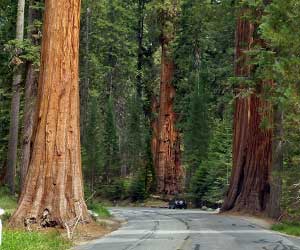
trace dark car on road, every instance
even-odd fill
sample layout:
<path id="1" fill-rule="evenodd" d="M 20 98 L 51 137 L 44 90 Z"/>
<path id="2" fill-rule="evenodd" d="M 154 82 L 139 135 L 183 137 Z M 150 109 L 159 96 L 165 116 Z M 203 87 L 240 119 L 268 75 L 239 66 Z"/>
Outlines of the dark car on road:
<path id="1" fill-rule="evenodd" d="M 171 209 L 187 209 L 187 204 L 186 200 L 177 198 L 173 199 L 169 201 L 169 204 L 168 208 Z"/>

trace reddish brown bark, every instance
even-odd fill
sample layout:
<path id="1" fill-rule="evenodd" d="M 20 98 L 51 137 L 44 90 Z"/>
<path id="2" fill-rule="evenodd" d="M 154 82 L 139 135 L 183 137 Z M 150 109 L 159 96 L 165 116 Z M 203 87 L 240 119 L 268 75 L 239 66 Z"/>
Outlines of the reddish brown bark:
<path id="1" fill-rule="evenodd" d="M 89 221 L 88 211 L 83 196 L 83 183 L 81 169 L 80 134 L 79 121 L 79 101 L 78 68 L 79 28 L 80 0 L 46 0 L 45 7 L 40 73 L 38 90 L 37 125 L 33 141 L 33 146 L 31 158 L 23 190 L 20 198 L 19 205 L 10 222 L 13 225 L 23 225 L 24 219 L 33 218 L 38 222 L 45 211 L 49 211 L 48 220 L 52 221 L 52 225 L 56 224 L 62 226 L 76 218 L 81 218 L 81 221 Z"/>
<path id="2" fill-rule="evenodd" d="M 182 191 L 182 171 L 180 159 L 180 143 L 179 134 L 175 126 L 176 120 L 176 115 L 173 108 L 173 104 L 175 96 L 175 89 L 172 83 L 174 72 L 174 62 L 169 49 L 172 36 L 163 34 L 161 41 L 162 52 L 161 65 L 161 77 L 158 119 L 157 124 L 157 130 L 152 134 L 157 134 L 157 139 L 154 138 L 152 144 L 156 152 L 154 157 L 157 181 L 157 192 L 164 194 L 175 194 Z M 156 125 L 154 122 L 154 128 Z"/>
<path id="3" fill-rule="evenodd" d="M 237 90 L 237 97 L 235 103 L 234 128 L 233 151 L 233 169 L 229 189 L 223 205 L 223 210 L 231 210 L 244 211 L 252 213 L 261 212 L 265 210 L 269 195 L 270 189 L 269 179 L 272 153 L 272 133 L 271 129 L 261 127 L 263 118 L 270 121 L 270 104 L 261 97 L 264 86 L 272 84 L 272 81 L 265 81 L 259 83 L 253 87 L 251 94 L 245 97 L 242 96 L 244 89 Z M 245 52 L 249 51 L 255 42 L 254 37 L 255 27 L 250 21 L 244 18 L 242 13 L 237 23 L 236 40 L 236 56 L 235 75 L 239 77 L 250 77 L 253 69 L 249 64 L 249 58 Z"/>

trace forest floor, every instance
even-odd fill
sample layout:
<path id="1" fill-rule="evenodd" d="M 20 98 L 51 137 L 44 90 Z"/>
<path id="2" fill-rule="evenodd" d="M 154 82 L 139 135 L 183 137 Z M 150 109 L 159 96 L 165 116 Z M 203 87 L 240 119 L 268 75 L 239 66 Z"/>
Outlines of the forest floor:
<path id="1" fill-rule="evenodd" d="M 276 231 L 283 234 L 283 235 L 294 236 L 300 239 L 300 222 L 296 221 L 286 220 L 279 221 L 271 219 L 263 215 L 252 215 L 235 212 L 224 212 L 226 213 L 221 213 L 220 215 L 237 217 L 237 218 L 245 220 L 260 226 L 260 227 L 271 230 Z"/>
<path id="2" fill-rule="evenodd" d="M 10 229 L 6 226 L 9 218 L 17 207 L 17 197 L 9 196 L 7 189 L 0 188 L 0 208 L 4 209 L 5 213 L 1 218 L 3 222 L 3 236 L 2 245 L 0 246 L 0 250 L 37 250 L 35 249 L 44 250 L 63 250 L 70 249 L 71 246 L 76 245 L 80 245 L 84 243 L 101 237 L 117 229 L 121 226 L 122 221 L 115 219 L 105 207 L 98 203 L 93 203 L 89 208 L 94 218 L 95 222 L 85 225 L 79 225 L 73 235 L 73 240 L 71 241 L 67 239 L 67 234 L 66 230 L 56 229 L 43 230 L 35 232 L 31 232 L 23 230 L 14 230 Z"/>

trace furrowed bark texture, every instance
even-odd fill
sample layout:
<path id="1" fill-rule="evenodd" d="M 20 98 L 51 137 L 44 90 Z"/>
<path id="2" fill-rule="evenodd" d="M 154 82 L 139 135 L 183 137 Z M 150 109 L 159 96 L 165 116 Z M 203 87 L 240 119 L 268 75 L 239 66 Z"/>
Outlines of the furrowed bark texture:
<path id="1" fill-rule="evenodd" d="M 89 221 L 88 211 L 83 196 L 83 183 L 81 169 L 79 114 L 78 54 L 79 44 L 79 34 L 80 0 L 46 0 L 45 9 L 40 72 L 38 92 L 38 115 L 36 131 L 34 138 L 31 158 L 23 190 L 20 198 L 19 205 L 10 222 L 14 226 L 21 225 L 26 218 L 33 218 L 39 220 L 44 212 L 48 210 L 50 214 L 49 218 L 53 223 L 61 226 L 73 219 L 82 216 L 82 220 Z"/>
<path id="2" fill-rule="evenodd" d="M 266 119 L 271 120 L 270 109 L 270 104 L 261 97 L 264 86 L 272 84 L 272 81 L 259 82 L 251 94 L 245 97 L 240 96 L 242 89 L 237 91 L 237 97 L 235 103 L 234 126 L 233 153 L 233 169 L 229 189 L 223 205 L 223 210 L 228 210 L 243 211 L 251 213 L 261 212 L 265 210 L 270 191 L 269 178 L 272 154 L 272 130 L 261 127 L 262 119 Z M 243 12 L 237 23 L 236 40 L 236 56 L 235 75 L 239 77 L 250 77 L 252 69 L 248 62 L 249 59 L 245 53 L 250 50 L 254 43 L 254 38 L 255 27 L 250 21 L 243 18 Z"/>
<path id="3" fill-rule="evenodd" d="M 20 182 L 21 190 L 24 184 L 30 160 L 32 145 L 32 139 L 36 117 L 36 101 L 37 97 L 38 75 L 38 69 L 32 61 L 27 64 L 26 80 L 25 85 L 25 95 L 24 116 L 23 127 L 22 150 L 22 156 L 20 168 Z M 32 42 L 36 46 L 40 44 L 40 30 L 34 26 L 34 20 L 41 20 L 42 15 L 41 10 L 37 10 L 36 8 L 32 8 L 36 0 L 29 1 L 28 16 L 28 25 L 29 27 L 27 36 Z"/>
<path id="4" fill-rule="evenodd" d="M 157 132 L 158 138 L 155 146 L 155 139 L 152 146 L 157 148 L 156 149 L 155 161 L 157 182 L 157 192 L 163 194 L 175 194 L 182 191 L 182 171 L 180 159 L 180 143 L 179 134 L 175 126 L 176 120 L 176 115 L 173 109 L 173 104 L 175 96 L 175 89 L 172 83 L 174 71 L 174 63 L 169 49 L 171 41 L 169 37 L 163 35 L 161 41 L 162 52 L 161 71 L 160 96 L 159 101 L 159 108 L 158 127 Z"/>

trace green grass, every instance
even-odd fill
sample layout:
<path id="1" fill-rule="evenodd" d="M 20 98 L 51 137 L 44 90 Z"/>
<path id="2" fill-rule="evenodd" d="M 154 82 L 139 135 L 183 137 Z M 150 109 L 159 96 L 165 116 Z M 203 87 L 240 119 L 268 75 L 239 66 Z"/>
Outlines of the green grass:
<path id="1" fill-rule="evenodd" d="M 111 215 L 109 211 L 100 203 L 93 203 L 89 205 L 88 208 L 99 215 L 100 218 L 107 218 L 111 217 Z"/>
<path id="2" fill-rule="evenodd" d="M 61 250 L 70 249 L 71 243 L 65 240 L 57 233 L 53 232 L 49 233 L 33 232 L 10 230 L 4 229 L 2 242 L 2 246 L 0 246 L 0 250 Z M 5 225 L 5 223 L 16 208 L 17 204 L 17 200 L 16 197 L 11 196 L 6 188 L 0 188 L 0 207 L 5 210 L 5 215 L 1 217 Z"/>
<path id="3" fill-rule="evenodd" d="M 6 188 L 0 188 L 0 207 L 8 211 L 12 211 L 16 208 L 17 204 L 17 202 L 16 198 L 10 195 Z"/>
<path id="4" fill-rule="evenodd" d="M 70 249 L 71 243 L 63 239 L 59 234 L 54 232 L 48 233 L 30 232 L 5 230 L 3 235 L 3 239 L 2 246 L 0 246 L 0 250 L 57 250 L 61 250 Z"/>
<path id="5" fill-rule="evenodd" d="M 17 199 L 11 195 L 9 193 L 7 189 L 2 187 L 1 189 L 0 187 L 0 208 L 4 209 L 5 210 L 5 214 L 2 217 L 2 219 L 4 222 L 8 220 L 8 219 L 14 211 L 16 209 L 17 205 Z"/>
<path id="6" fill-rule="evenodd" d="M 288 234 L 289 235 L 300 236 L 300 223 L 298 222 L 281 222 L 283 223 L 273 225 L 272 228 L 272 230 Z"/>

